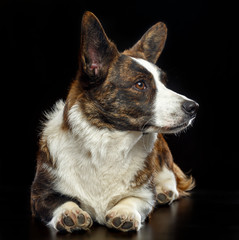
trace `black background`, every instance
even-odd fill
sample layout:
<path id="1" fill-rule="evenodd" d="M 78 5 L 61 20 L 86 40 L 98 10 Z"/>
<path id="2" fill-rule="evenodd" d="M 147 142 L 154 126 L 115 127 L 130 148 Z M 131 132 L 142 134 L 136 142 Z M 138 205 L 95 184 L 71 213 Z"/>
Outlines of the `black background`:
<path id="1" fill-rule="evenodd" d="M 225 189 L 238 190 L 237 128 L 238 108 L 237 104 L 238 66 L 236 51 L 236 37 L 238 33 L 238 27 L 236 23 L 236 14 L 234 10 L 237 6 L 232 6 L 230 2 L 201 0 L 175 1 L 107 1 L 107 5 L 100 1 L 52 1 L 48 0 L 24 1 L 6 1 L 0 1 L 0 46 L 1 68 L 0 76 L 1 84 L 1 137 L 0 186 L 5 189 L 21 189 L 28 192 L 35 173 L 35 160 L 39 130 L 40 120 L 44 111 L 49 110 L 58 99 L 66 97 L 69 86 L 76 73 L 80 38 L 80 23 L 83 12 L 90 9 L 101 21 L 109 38 L 116 43 L 120 51 L 130 47 L 142 36 L 146 30 L 158 21 L 164 21 L 168 28 L 168 39 L 164 50 L 158 62 L 159 66 L 167 72 L 169 80 L 168 87 L 175 91 L 195 100 L 201 105 L 193 127 L 186 132 L 177 136 L 171 135 L 166 136 L 175 160 L 184 171 L 192 174 L 196 179 L 197 189 Z"/>

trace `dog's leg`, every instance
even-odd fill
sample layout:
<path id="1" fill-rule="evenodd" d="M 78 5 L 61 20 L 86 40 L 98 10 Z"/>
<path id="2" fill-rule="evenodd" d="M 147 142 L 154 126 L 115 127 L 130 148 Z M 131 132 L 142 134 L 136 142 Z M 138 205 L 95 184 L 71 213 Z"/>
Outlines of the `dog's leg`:
<path id="1" fill-rule="evenodd" d="M 114 228 L 118 230 L 126 232 L 129 231 L 137 231 L 141 228 L 141 224 L 152 210 L 152 205 L 145 201 L 139 198 L 135 197 L 129 197 L 122 200 L 118 203 L 111 209 L 107 212 L 106 217 L 106 225 L 111 228 Z"/>
<path id="2" fill-rule="evenodd" d="M 37 182 L 35 181 L 32 187 L 31 202 L 33 216 L 34 215 L 38 217 L 45 222 L 50 226 L 59 231 L 66 231 L 71 232 L 77 230 L 82 230 L 80 229 L 86 230 L 90 228 L 93 222 L 89 214 L 83 210 L 79 207 L 80 203 L 76 200 L 68 196 L 63 195 L 46 188 L 41 189 L 37 188 Z"/>
<path id="3" fill-rule="evenodd" d="M 154 179 L 155 184 L 156 194 L 157 200 L 159 204 L 163 204 L 170 203 L 177 199 L 179 196 L 179 194 L 177 188 L 177 184 L 175 176 L 172 170 L 168 169 L 167 166 L 163 166 L 161 171 L 157 173 Z"/>
<path id="4" fill-rule="evenodd" d="M 64 230 L 70 232 L 77 230 L 83 229 L 85 230 L 90 228 L 92 224 L 91 216 L 80 208 L 80 202 L 76 199 L 69 196 L 64 195 L 55 191 L 53 185 L 54 187 L 54 175 L 51 174 L 51 166 L 44 164 L 39 163 L 37 170 L 36 176 L 32 185 L 31 190 L 31 205 L 33 217 L 34 216 L 38 217 L 50 226 L 60 231 Z"/>
<path id="5" fill-rule="evenodd" d="M 63 195 L 53 191 L 47 188 L 36 188 L 39 182 L 35 181 L 32 187 L 31 199 L 31 203 L 32 211 L 33 215 L 38 217 L 45 222 L 50 226 L 59 231 L 66 231 L 71 232 L 77 230 L 82 230 L 80 229 L 86 230 L 90 228 L 93 222 L 89 214 L 83 210 L 79 207 L 80 203 L 76 200 L 68 196 Z"/>
<path id="6" fill-rule="evenodd" d="M 161 134 L 159 134 L 155 147 L 156 152 L 154 155 L 155 160 L 154 175 L 154 180 L 156 192 L 157 200 L 159 204 L 163 204 L 170 203 L 182 196 L 188 195 L 187 191 L 191 190 L 194 186 L 194 182 L 192 177 L 187 177 L 177 165 L 173 162 L 173 158 L 168 146 L 166 142 Z"/>

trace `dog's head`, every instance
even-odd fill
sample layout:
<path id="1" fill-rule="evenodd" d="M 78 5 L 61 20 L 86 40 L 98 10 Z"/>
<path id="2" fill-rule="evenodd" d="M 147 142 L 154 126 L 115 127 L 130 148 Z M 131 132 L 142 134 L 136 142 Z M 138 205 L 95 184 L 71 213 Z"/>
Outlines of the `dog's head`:
<path id="1" fill-rule="evenodd" d="M 93 124 L 99 127 L 105 127 L 125 131 L 159 132 L 164 133 L 175 133 L 189 126 L 196 115 L 198 104 L 193 101 L 166 88 L 165 84 L 166 74 L 158 67 L 155 64 L 163 49 L 166 40 L 167 32 L 166 26 L 160 22 L 151 27 L 143 36 L 132 48 L 120 54 L 115 44 L 108 39 L 98 19 L 91 12 L 86 12 L 82 18 L 81 35 L 80 64 L 77 79 L 77 87 L 74 87 L 74 96 L 79 95 L 77 99 L 88 120 Z M 76 93 L 78 90 L 80 94 Z"/>

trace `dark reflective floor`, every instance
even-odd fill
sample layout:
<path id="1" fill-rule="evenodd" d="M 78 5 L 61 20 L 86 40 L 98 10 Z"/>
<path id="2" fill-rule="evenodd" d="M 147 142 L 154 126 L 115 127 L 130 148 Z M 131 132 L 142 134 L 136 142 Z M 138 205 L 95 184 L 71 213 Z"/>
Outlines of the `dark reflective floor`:
<path id="1" fill-rule="evenodd" d="M 40 222 L 31 218 L 28 202 L 29 197 L 28 192 L 20 189 L 14 191 L 7 189 L 1 189 L 0 204 L 1 202 L 0 233 L 0 240 L 22 238 L 20 239 L 47 240 L 98 240 L 130 239 L 137 240 L 149 240 L 158 239 L 162 240 L 173 239 L 213 239 L 239 240 L 239 192 L 207 191 L 197 191 L 196 189 L 190 198 L 185 198 L 173 203 L 171 206 L 160 207 L 155 210 L 150 220 L 146 222 L 139 232 L 123 233 L 114 231 L 95 224 L 89 232 L 81 232 L 70 234 L 60 234 L 46 227 Z"/>

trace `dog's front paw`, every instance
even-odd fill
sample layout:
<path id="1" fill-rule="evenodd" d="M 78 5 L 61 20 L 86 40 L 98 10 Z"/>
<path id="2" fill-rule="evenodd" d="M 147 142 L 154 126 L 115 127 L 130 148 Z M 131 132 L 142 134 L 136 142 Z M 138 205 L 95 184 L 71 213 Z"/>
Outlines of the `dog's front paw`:
<path id="1" fill-rule="evenodd" d="M 56 230 L 60 231 L 64 231 L 71 232 L 79 230 L 87 230 L 92 226 L 93 222 L 89 214 L 78 207 L 79 206 L 72 202 L 67 202 L 61 206 L 54 212 L 54 216 L 51 222 L 50 221 L 50 225 L 53 225 Z"/>
<path id="2" fill-rule="evenodd" d="M 137 231 L 140 229 L 141 225 L 141 217 L 139 213 L 135 210 L 130 209 L 132 208 L 126 207 L 119 207 L 115 206 L 114 208 L 107 212 L 106 219 L 106 224 L 108 227 L 116 229 L 124 232 L 131 231 Z"/>

